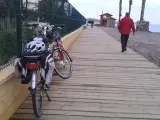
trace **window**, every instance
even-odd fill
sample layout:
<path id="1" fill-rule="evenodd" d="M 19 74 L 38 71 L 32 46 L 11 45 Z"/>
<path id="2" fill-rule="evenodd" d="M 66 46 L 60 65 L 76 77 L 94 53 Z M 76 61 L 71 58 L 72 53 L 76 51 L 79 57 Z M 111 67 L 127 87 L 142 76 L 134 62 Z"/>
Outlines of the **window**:
<path id="1" fill-rule="evenodd" d="M 104 14 L 103 18 L 107 18 L 106 14 L 105 16 Z"/>

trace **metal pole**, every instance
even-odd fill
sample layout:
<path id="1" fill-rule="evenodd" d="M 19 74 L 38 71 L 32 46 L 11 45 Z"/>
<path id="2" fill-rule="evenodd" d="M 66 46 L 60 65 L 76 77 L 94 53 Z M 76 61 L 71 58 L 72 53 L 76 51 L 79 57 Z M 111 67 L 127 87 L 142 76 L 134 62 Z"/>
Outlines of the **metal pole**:
<path id="1" fill-rule="evenodd" d="M 28 0 L 26 0 L 26 12 L 28 9 Z"/>
<path id="2" fill-rule="evenodd" d="M 52 1 L 52 10 L 51 15 L 52 13 L 51 18 L 52 16 L 51 21 L 52 21 L 51 24 L 53 24 L 53 17 L 54 17 L 53 13 L 54 15 L 53 11 L 54 7 L 53 0 Z"/>
<path id="3" fill-rule="evenodd" d="M 22 12 L 23 0 L 16 0 L 16 10 L 17 8 L 16 13 L 16 26 L 17 38 L 17 42 L 16 40 L 17 44 L 17 56 L 18 58 L 21 57 L 22 49 Z"/>

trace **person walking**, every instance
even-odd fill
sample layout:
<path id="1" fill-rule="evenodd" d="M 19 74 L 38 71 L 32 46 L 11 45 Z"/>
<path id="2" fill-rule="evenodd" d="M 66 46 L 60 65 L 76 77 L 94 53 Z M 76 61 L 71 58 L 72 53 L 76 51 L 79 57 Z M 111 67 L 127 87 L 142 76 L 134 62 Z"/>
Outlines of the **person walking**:
<path id="1" fill-rule="evenodd" d="M 128 12 L 127 12 L 124 18 L 122 18 L 118 26 L 118 29 L 121 34 L 121 40 L 122 48 L 122 52 L 127 51 L 127 47 L 126 49 L 127 45 L 127 44 L 131 30 L 132 28 L 133 34 L 134 36 L 135 32 L 135 28 L 133 20 L 131 19 Z"/>
<path id="2" fill-rule="evenodd" d="M 94 20 L 92 18 L 91 24 L 91 28 L 93 28 L 94 22 Z"/>

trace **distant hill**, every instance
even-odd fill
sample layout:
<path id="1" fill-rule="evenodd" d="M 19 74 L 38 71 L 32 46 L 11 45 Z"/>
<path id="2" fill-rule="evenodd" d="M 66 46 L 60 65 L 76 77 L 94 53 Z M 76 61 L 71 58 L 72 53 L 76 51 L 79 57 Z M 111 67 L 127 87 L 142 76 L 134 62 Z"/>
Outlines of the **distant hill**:
<path id="1" fill-rule="evenodd" d="M 91 21 L 94 20 L 94 22 L 100 22 L 100 20 L 99 19 L 91 18 L 87 18 L 87 21 Z"/>

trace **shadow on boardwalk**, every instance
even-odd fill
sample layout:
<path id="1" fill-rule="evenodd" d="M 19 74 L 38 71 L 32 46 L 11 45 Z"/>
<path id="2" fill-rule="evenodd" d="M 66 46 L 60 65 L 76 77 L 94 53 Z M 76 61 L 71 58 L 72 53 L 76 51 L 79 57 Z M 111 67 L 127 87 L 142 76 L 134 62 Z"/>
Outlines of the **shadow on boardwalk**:
<path id="1" fill-rule="evenodd" d="M 129 40 L 128 47 L 135 51 L 136 52 L 140 54 L 150 61 L 154 63 L 160 67 L 160 34 L 158 33 L 142 32 L 137 32 L 134 37 L 131 33 Z M 114 38 L 119 41 L 120 41 L 120 35 L 117 29 L 118 28 L 110 28 L 104 27 L 100 27 L 101 29 Z"/>

